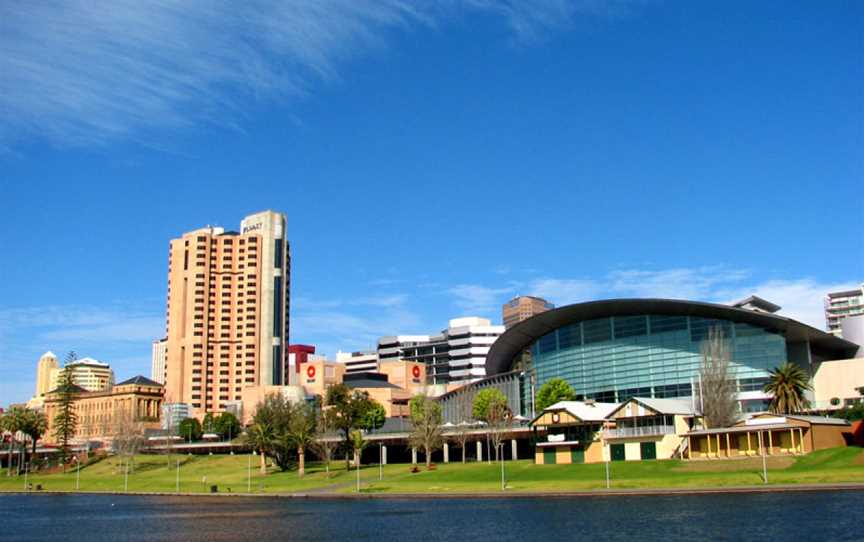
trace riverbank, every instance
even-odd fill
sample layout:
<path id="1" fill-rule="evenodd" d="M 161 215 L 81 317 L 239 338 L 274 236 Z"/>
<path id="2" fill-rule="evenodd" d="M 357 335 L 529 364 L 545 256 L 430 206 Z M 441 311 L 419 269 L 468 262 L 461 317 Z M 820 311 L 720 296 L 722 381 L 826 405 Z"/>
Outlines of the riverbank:
<path id="1" fill-rule="evenodd" d="M 356 493 L 356 470 L 345 471 L 344 463 L 332 462 L 329 474 L 323 465 L 311 464 L 305 478 L 299 478 L 296 471 L 259 473 L 257 462 L 246 456 L 137 456 L 134 470 L 126 477 L 118 458 L 109 458 L 76 471 L 29 476 L 26 482 L 46 493 L 64 492 L 127 493 L 146 495 L 191 495 L 210 494 L 214 485 L 218 495 L 263 495 L 296 497 L 393 496 L 539 496 L 624 495 L 723 492 L 844 489 L 861 489 L 864 484 L 864 450 L 857 448 L 836 448 L 798 457 L 768 457 L 768 485 L 762 482 L 762 459 L 721 460 L 692 462 L 678 461 L 614 462 L 609 465 L 609 490 L 606 483 L 606 465 L 535 465 L 529 461 L 505 462 L 506 489 L 501 491 L 501 465 L 493 463 L 442 464 L 427 472 L 421 465 L 419 472 L 412 472 L 411 465 L 364 466 L 360 471 L 360 493 Z M 20 492 L 24 489 L 25 477 L 7 477 L 0 471 L 0 492 Z"/>

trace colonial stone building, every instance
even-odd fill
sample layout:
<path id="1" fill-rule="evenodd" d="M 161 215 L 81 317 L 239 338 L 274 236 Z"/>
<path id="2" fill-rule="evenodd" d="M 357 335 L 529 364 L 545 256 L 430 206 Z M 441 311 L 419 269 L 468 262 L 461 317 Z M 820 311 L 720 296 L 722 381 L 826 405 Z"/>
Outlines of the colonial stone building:
<path id="1" fill-rule="evenodd" d="M 105 391 L 91 392 L 75 385 L 74 400 L 74 408 L 77 415 L 77 428 L 75 441 L 111 439 L 119 424 L 126 421 L 142 424 L 142 429 L 159 428 L 159 419 L 165 388 L 160 384 L 142 376 L 137 376 L 120 383 Z M 49 426 L 44 438 L 46 443 L 57 443 L 54 434 L 54 420 L 59 411 L 59 394 L 55 389 L 46 395 L 44 407 Z"/>

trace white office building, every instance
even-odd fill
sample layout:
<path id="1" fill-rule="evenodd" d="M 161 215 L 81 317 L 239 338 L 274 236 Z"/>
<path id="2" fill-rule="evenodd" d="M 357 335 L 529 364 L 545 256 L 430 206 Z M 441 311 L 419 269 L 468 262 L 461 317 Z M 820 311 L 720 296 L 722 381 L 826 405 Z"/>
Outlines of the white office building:
<path id="1" fill-rule="evenodd" d="M 378 372 L 379 366 L 379 358 L 377 352 L 355 352 L 351 353 L 338 351 L 336 355 L 336 361 L 345 365 L 345 374 L 372 373 Z"/>
<path id="2" fill-rule="evenodd" d="M 844 319 L 855 316 L 864 315 L 864 284 L 861 287 L 849 290 L 828 293 L 824 299 L 824 303 L 826 322 L 828 331 L 838 337 L 843 337 L 842 323 Z"/>
<path id="3" fill-rule="evenodd" d="M 153 341 L 152 346 L 151 373 L 151 380 L 164 385 L 165 383 L 165 377 L 167 353 L 167 337 L 159 340 Z"/>
<path id="4" fill-rule="evenodd" d="M 445 384 L 449 383 L 466 384 L 485 377 L 485 359 L 492 344 L 505 330 L 504 325 L 492 325 L 490 320 L 476 317 L 466 317 L 449 320 L 448 328 L 436 335 L 404 335 L 381 337 L 378 343 L 378 355 L 380 362 L 403 360 L 423 362 L 427 367 L 427 384 Z"/>

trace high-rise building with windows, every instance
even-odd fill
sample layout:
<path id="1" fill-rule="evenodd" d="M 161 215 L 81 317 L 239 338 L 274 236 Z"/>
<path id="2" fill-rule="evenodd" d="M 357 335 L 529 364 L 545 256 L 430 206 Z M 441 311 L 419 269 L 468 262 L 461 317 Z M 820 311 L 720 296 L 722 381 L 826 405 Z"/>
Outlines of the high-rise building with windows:
<path id="1" fill-rule="evenodd" d="M 167 338 L 163 338 L 152 342 L 151 372 L 151 380 L 164 385 L 165 380 L 167 345 Z"/>
<path id="2" fill-rule="evenodd" d="M 287 355 L 290 297 L 290 255 L 285 214 L 265 210 L 242 219 L 239 232 L 210 226 L 187 233 L 170 242 L 167 304 L 166 402 L 190 404 L 193 415 L 200 417 L 209 412 L 222 412 L 226 406 L 240 400 L 243 387 L 281 385 L 287 383 Z"/>
<path id="3" fill-rule="evenodd" d="M 841 323 L 845 318 L 864 314 L 864 285 L 858 288 L 842 291 L 828 293 L 824 300 L 826 322 L 828 331 L 836 336 L 841 337 L 842 335 Z"/>
<path id="4" fill-rule="evenodd" d="M 485 377 L 485 359 L 490 347 L 504 331 L 504 326 L 492 325 L 488 319 L 473 317 L 450 319 L 448 328 L 437 335 L 404 335 L 383 337 L 379 339 L 377 352 L 380 363 L 398 360 L 424 363 L 426 367 L 426 384 L 466 384 Z"/>
<path id="5" fill-rule="evenodd" d="M 517 296 L 503 305 L 502 310 L 502 319 L 504 326 L 508 329 L 514 325 L 531 317 L 554 308 L 553 304 L 541 298 L 532 296 Z"/>

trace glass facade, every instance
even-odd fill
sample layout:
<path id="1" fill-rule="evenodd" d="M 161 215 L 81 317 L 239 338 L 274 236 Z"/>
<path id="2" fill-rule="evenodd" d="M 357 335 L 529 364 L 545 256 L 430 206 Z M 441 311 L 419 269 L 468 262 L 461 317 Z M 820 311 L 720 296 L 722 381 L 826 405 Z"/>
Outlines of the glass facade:
<path id="1" fill-rule="evenodd" d="M 786 339 L 780 333 L 747 324 L 707 318 L 656 314 L 620 316 L 580 321 L 563 326 L 539 338 L 530 347 L 537 376 L 537 389 L 550 379 L 558 377 L 567 380 L 579 396 L 605 402 L 619 402 L 635 396 L 650 397 L 686 397 L 692 395 L 691 382 L 697 378 L 701 362 L 700 347 L 710 328 L 719 327 L 728 341 L 732 361 L 731 366 L 740 391 L 761 391 L 769 375 L 768 371 L 787 361 Z"/>

